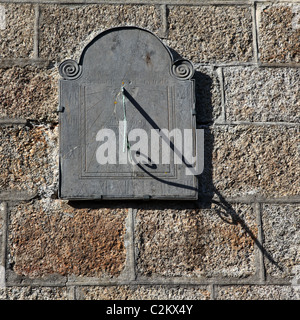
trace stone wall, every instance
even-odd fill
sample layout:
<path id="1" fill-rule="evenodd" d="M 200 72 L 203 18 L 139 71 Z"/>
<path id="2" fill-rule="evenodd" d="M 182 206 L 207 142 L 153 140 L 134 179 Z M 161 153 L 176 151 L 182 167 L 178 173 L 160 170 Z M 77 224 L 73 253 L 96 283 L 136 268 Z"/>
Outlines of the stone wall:
<path id="1" fill-rule="evenodd" d="M 299 147 L 300 1 L 205 0 L 172 0 L 118 1 L 76 0 L 18 0 L 6 1 L 0 0 L 0 228 L 0 299 L 275 299 L 299 299 L 300 277 L 299 195 L 300 187 Z M 133 202 L 128 201 L 70 202 L 58 199 L 58 78 L 58 64 L 68 58 L 78 60 L 82 48 L 98 33 L 108 28 L 123 25 L 135 25 L 152 31 L 181 56 L 191 60 L 195 66 L 197 117 L 198 127 L 205 130 L 205 169 L 199 180 L 199 201 Z"/>

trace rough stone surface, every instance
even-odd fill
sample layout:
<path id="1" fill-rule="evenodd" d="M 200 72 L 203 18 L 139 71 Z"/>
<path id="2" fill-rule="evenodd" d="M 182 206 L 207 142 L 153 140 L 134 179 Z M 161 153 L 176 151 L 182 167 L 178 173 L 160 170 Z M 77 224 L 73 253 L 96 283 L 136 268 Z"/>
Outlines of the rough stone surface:
<path id="1" fill-rule="evenodd" d="M 26 68 L 15 67 L 4 69 L 0 69 L 0 118 L 19 118 L 31 120 L 48 121 L 58 121 L 57 111 L 58 104 L 58 73 L 56 68 L 48 70 L 36 68 L 31 66 L 24 67 Z"/>
<path id="2" fill-rule="evenodd" d="M 0 300 L 69 300 L 67 289 L 66 287 L 8 287 L 4 289 L 0 289 Z"/>
<path id="3" fill-rule="evenodd" d="M 225 96 L 226 106 L 226 119 L 230 121 L 282 121 L 299 123 L 300 119 L 299 85 L 300 71 L 296 68 L 268 68 L 235 67 L 224 69 Z"/>
<path id="4" fill-rule="evenodd" d="M 294 205 L 277 205 L 265 204 L 263 207 L 263 221 L 264 243 L 264 247 L 270 254 L 274 261 L 265 258 L 266 268 L 267 274 L 273 277 L 280 278 L 293 278 L 295 267 L 300 266 L 300 236 L 299 232 L 300 228 L 300 206 L 296 204 Z"/>
<path id="5" fill-rule="evenodd" d="M 0 58 L 24 58 L 33 57 L 33 52 L 34 46 L 33 42 L 34 34 L 34 19 L 35 17 L 34 6 L 29 4 L 0 4 L 0 9 L 1 13 L 2 21 L 0 29 Z"/>
<path id="6" fill-rule="evenodd" d="M 262 5 L 257 8 L 260 9 L 258 22 L 259 28 L 259 45 L 260 61 L 272 63 L 277 62 L 281 63 L 300 62 L 300 46 L 299 39 L 300 35 L 299 20 L 299 4 L 295 3 L 296 4 L 284 4 Z"/>
<path id="7" fill-rule="evenodd" d="M 266 126 L 244 126 L 217 126 L 211 131 L 212 135 L 208 136 L 206 152 L 209 161 L 209 151 L 212 155 L 212 160 L 211 164 L 207 163 L 203 187 L 207 192 L 217 190 L 224 196 L 249 196 L 258 195 L 268 197 L 278 197 L 299 195 L 300 178 L 299 177 L 299 154 L 298 147 L 299 131 L 297 127 L 276 126 L 272 125 Z M 210 186 L 209 181 L 213 181 Z"/>
<path id="8" fill-rule="evenodd" d="M 31 3 L 25 0 L 20 3 L 0 2 L 0 276 L 0 300 L 63 299 L 102 300 L 174 299 L 261 300 L 300 300 L 299 211 L 299 108 L 300 6 L 297 2 L 263 1 L 244 5 L 232 4 L 212 5 L 207 2 L 191 5 L 171 5 L 163 6 L 150 4 L 87 4 L 83 2 L 53 5 L 46 1 Z M 200 202 L 179 201 L 101 202 L 68 202 L 57 199 L 59 165 L 58 160 L 59 128 L 57 111 L 58 101 L 58 63 L 69 58 L 78 60 L 85 45 L 101 32 L 112 27 L 128 25 L 142 27 L 163 38 L 175 57 L 190 59 L 195 67 L 197 127 L 205 130 L 204 172 L 200 175 L 199 184 Z M 8 206 L 8 218 L 5 227 L 4 204 Z M 257 215 L 260 207 L 261 224 Z M 128 285 L 135 278 L 135 285 Z"/>
<path id="9" fill-rule="evenodd" d="M 45 5 L 41 7 L 40 51 L 41 57 L 48 58 L 55 60 L 63 60 L 67 58 L 71 58 L 78 59 L 80 55 L 81 51 L 88 42 L 93 39 L 95 35 L 109 28 L 118 26 L 131 25 L 142 27 L 154 32 L 158 32 L 161 25 L 161 19 L 160 12 L 155 6 L 115 5 L 98 5 L 76 6 L 72 7 L 53 5 Z"/>
<path id="10" fill-rule="evenodd" d="M 139 210 L 136 217 L 137 222 L 135 239 L 136 243 L 137 271 L 140 275 L 151 277 L 159 276 L 170 277 L 183 276 L 192 277 L 216 277 L 220 276 L 227 277 L 246 277 L 255 274 L 254 259 L 254 239 L 257 234 L 255 219 L 251 206 L 243 205 L 237 205 L 227 210 L 223 209 L 221 205 L 214 205 L 213 209 L 183 210 L 173 209 Z"/>
<path id="11" fill-rule="evenodd" d="M 0 127 L 0 137 L 1 141 L 0 150 L 0 164 L 1 168 L 0 175 L 0 191 L 25 191 L 36 192 L 40 195 L 45 195 L 49 196 L 57 191 L 58 177 L 58 130 L 57 126 L 43 125 L 35 125 L 31 127 L 24 126 Z"/>
<path id="12" fill-rule="evenodd" d="M 80 294 L 81 299 L 86 300 L 174 300 L 210 300 L 210 293 L 205 286 L 193 287 L 176 286 L 172 287 L 160 286 L 145 286 L 139 285 L 137 286 L 121 286 L 99 287 L 92 286 L 79 288 Z"/>
<path id="13" fill-rule="evenodd" d="M 124 267 L 126 252 L 124 244 L 125 222 L 127 209 L 108 209 L 94 206 L 74 208 L 62 201 L 46 199 L 29 203 L 22 203 L 11 208 L 10 213 L 9 240 L 9 250 L 10 264 L 15 273 L 33 278 L 37 278 L 51 274 L 83 276 L 93 276 L 98 277 L 103 276 L 114 277 L 119 275 Z"/>
<path id="14" fill-rule="evenodd" d="M 212 67 L 196 66 L 196 71 L 194 76 L 195 82 L 196 105 L 197 115 L 197 121 L 200 123 L 206 123 L 211 122 L 215 120 L 220 116 L 221 112 L 221 95 L 220 82 L 219 77 L 217 73 Z"/>
<path id="15" fill-rule="evenodd" d="M 297 291 L 293 287 L 289 286 L 268 285 L 266 286 L 226 286 L 218 288 L 218 293 L 216 298 L 219 300 L 298 300 L 299 298 Z"/>
<path id="16" fill-rule="evenodd" d="M 169 17 L 168 15 L 169 31 L 168 44 L 180 54 L 196 63 L 203 62 L 221 62 L 244 61 L 251 61 L 253 57 L 252 50 L 252 22 L 251 11 L 250 7 L 234 6 L 170 6 Z"/>

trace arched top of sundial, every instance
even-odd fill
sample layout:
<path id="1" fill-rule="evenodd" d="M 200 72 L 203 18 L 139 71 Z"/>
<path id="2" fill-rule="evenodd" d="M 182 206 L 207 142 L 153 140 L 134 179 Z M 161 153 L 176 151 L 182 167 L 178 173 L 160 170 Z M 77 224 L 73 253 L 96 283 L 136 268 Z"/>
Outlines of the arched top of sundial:
<path id="1" fill-rule="evenodd" d="M 74 80 L 81 77 L 83 81 L 97 81 L 98 78 L 113 78 L 117 81 L 129 80 L 132 78 L 162 78 L 174 77 L 180 80 L 189 80 L 193 75 L 194 69 L 191 63 L 187 60 L 180 60 L 174 61 L 170 51 L 157 36 L 147 30 L 136 27 L 118 27 L 107 30 L 101 33 L 92 40 L 84 49 L 78 63 L 73 60 L 66 60 L 60 66 L 60 73 L 63 78 L 67 80 Z"/>

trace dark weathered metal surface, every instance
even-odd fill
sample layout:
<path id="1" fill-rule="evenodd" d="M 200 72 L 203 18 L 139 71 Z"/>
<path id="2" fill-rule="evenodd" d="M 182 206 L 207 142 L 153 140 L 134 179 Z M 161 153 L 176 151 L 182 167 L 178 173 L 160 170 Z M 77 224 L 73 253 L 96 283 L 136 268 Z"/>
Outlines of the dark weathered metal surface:
<path id="1" fill-rule="evenodd" d="M 177 149 L 177 144 L 170 143 L 170 161 L 159 161 L 154 164 L 154 158 L 162 153 L 157 140 L 150 137 L 163 129 L 169 130 L 180 129 L 183 137 L 184 129 L 195 129 L 195 121 L 193 116 L 194 102 L 193 67 L 189 61 L 183 60 L 174 62 L 171 53 L 155 35 L 148 31 L 133 27 L 122 27 L 108 30 L 100 34 L 84 49 L 79 64 L 72 60 L 66 60 L 60 66 L 60 123 L 60 197 L 67 199 L 191 199 L 197 198 L 196 179 L 193 175 L 185 175 L 186 164 L 174 164 L 174 156 L 181 157 L 182 150 Z M 141 128 L 148 135 L 147 143 L 143 140 L 140 152 L 134 152 L 142 138 L 139 134 Z M 109 163 L 104 163 L 110 151 L 102 152 L 105 146 L 113 149 L 115 144 L 115 156 L 110 157 Z M 100 136 L 104 132 L 115 132 L 115 138 Z M 149 160 L 148 163 L 131 163 L 138 159 Z M 163 142 L 168 142 L 168 136 L 161 134 Z M 144 155 L 146 149 L 148 155 Z"/>

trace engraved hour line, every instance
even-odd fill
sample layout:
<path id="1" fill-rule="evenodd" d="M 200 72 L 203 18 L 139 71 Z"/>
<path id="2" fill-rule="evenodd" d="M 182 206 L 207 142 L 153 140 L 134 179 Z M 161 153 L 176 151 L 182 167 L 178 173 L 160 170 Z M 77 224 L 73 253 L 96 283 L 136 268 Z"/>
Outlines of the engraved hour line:
<path id="1" fill-rule="evenodd" d="M 94 150 L 91 158 L 88 165 L 85 166 L 85 170 L 88 171 L 92 163 L 96 153 L 98 147 L 97 146 Z M 103 107 L 99 115 L 90 126 L 91 127 L 93 126 L 100 117 L 104 110 L 104 108 Z M 115 101 L 120 93 L 121 92 L 119 92 L 115 95 L 115 99 L 114 99 Z M 93 105 L 93 107 L 99 103 L 103 102 L 101 101 L 103 100 L 99 100 L 96 104 Z M 86 114 L 87 110 L 91 108 L 92 107 L 87 109 L 86 107 L 85 118 L 85 124 L 86 122 Z M 124 85 L 124 82 L 122 82 L 122 89 Z M 85 163 L 87 163 L 87 157 L 85 157 L 86 159 Z M 86 147 L 88 144 L 86 140 L 86 142 Z M 87 137 L 87 133 L 86 131 L 86 135 Z M 101 92 L 100 90 L 99 92 Z"/>
<path id="2" fill-rule="evenodd" d="M 93 153 L 93 156 L 90 161 L 88 165 L 89 166 L 86 166 L 87 162 L 87 156 L 85 152 L 85 170 L 88 171 L 91 164 L 93 158 L 96 152 L 97 148 L 96 148 Z M 87 115 L 87 108 L 85 108 L 84 117 L 84 126 L 83 130 L 85 131 L 85 141 L 87 137 L 86 119 L 87 119 L 86 113 Z M 104 111 L 104 107 L 94 121 L 91 126 L 92 127 L 100 117 L 103 111 Z M 98 104 L 102 102 L 102 98 L 101 100 L 98 100 L 96 104 L 93 105 L 93 107 Z M 84 97 L 86 97 L 86 89 L 84 86 Z M 86 140 L 85 143 L 85 149 L 89 144 Z"/>
<path id="3" fill-rule="evenodd" d="M 98 104 L 102 103 L 103 99 L 101 99 L 97 101 L 94 105 L 90 106 L 87 109 L 86 107 L 86 111 L 90 110 L 91 109 L 97 105 Z M 101 91 L 90 93 L 89 94 L 89 95 L 94 94 L 104 93 L 102 92 L 105 90 L 101 90 Z M 121 93 L 119 92 L 116 94 L 115 95 L 114 104 L 116 104 L 116 100 L 118 96 Z M 105 109 L 103 108 L 101 112 L 102 115 L 102 111 Z M 117 90 L 117 88 L 114 89 Z M 92 126 L 94 124 L 93 122 Z"/>
<path id="4" fill-rule="evenodd" d="M 83 126 L 81 131 L 80 132 L 80 136 L 82 136 L 82 135 L 85 130 L 85 134 L 87 133 L 86 130 L 86 112 L 87 110 L 85 109 L 84 117 L 85 125 Z M 93 123 L 92 122 L 91 128 L 94 124 L 99 118 L 102 114 L 104 110 L 105 109 L 102 109 L 99 115 Z M 101 100 L 97 102 L 94 106 L 102 102 L 101 101 Z"/>
<path id="5" fill-rule="evenodd" d="M 85 109 L 87 110 L 87 111 L 93 108 L 98 104 L 102 102 L 104 98 L 100 99 L 98 99 L 97 102 Z"/>
<path id="6" fill-rule="evenodd" d="M 101 106 L 100 104 L 102 103 L 103 99 L 98 100 L 94 105 L 93 105 L 87 108 L 85 108 L 85 117 L 87 112 L 87 111 L 92 108 L 96 106 L 96 105 L 100 105 Z M 101 112 L 100 113 L 90 126 L 91 127 L 93 126 L 100 117 L 102 114 L 104 110 L 105 112 L 105 108 L 100 108 Z M 97 92 L 99 93 L 102 91 Z"/>
<path id="7" fill-rule="evenodd" d="M 88 171 L 95 155 L 96 153 L 97 147 L 96 147 L 93 152 L 93 154 L 90 161 L 89 162 L 88 166 L 86 166 L 86 171 Z M 85 148 L 86 150 L 86 148 L 90 143 L 89 144 L 86 140 Z M 85 151 L 86 157 L 85 156 L 86 160 L 85 162 L 87 163 L 87 155 Z M 97 120 L 99 118 L 98 116 Z M 87 134 L 86 135 L 87 137 Z"/>
<path id="8" fill-rule="evenodd" d="M 94 150 L 93 154 L 89 163 L 87 167 L 86 165 L 86 171 L 88 171 L 92 162 L 93 159 L 96 153 L 97 148 L 97 146 Z M 92 127 L 100 117 L 102 113 L 104 110 L 104 108 L 103 108 L 99 115 L 95 120 L 90 127 Z M 85 137 L 87 137 L 87 135 L 88 135 L 86 130 L 85 130 L 86 132 Z M 86 140 L 86 148 L 88 144 Z M 87 157 L 86 160 L 85 162 L 87 162 Z M 86 124 L 86 120 L 85 118 L 85 122 Z"/>

